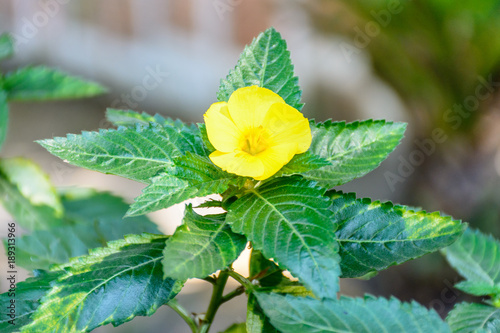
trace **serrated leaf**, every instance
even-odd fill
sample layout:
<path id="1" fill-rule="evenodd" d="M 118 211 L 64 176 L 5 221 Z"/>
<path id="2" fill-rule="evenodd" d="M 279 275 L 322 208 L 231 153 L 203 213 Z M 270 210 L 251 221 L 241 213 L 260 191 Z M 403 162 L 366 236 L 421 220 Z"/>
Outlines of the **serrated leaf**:
<path id="1" fill-rule="evenodd" d="M 265 315 L 260 307 L 254 294 L 250 294 L 248 297 L 247 308 L 247 312 L 246 331 L 249 333 L 279 333 L 279 331 L 271 325 L 269 318 Z"/>
<path id="2" fill-rule="evenodd" d="M 291 175 L 298 174 L 312 170 L 318 169 L 322 167 L 330 165 L 330 162 L 323 158 L 313 154 L 309 150 L 304 153 L 295 155 L 277 174 L 277 176 L 286 175 Z"/>
<path id="3" fill-rule="evenodd" d="M 105 246 L 107 241 L 116 240 L 122 238 L 126 235 L 130 234 L 146 232 L 158 232 L 152 223 L 132 223 L 126 220 L 116 220 L 111 223 L 97 219 L 95 222 L 89 225 L 74 225 L 55 227 L 48 230 L 38 230 L 28 235 L 18 238 L 17 245 L 16 259 L 18 265 L 28 270 L 37 269 L 47 269 L 54 264 L 61 264 L 67 262 L 70 258 L 87 254 L 89 249 Z"/>
<path id="4" fill-rule="evenodd" d="M 276 294 L 256 293 L 259 304 L 270 319 L 273 326 L 284 332 L 291 333 L 353 332 L 360 333 L 399 332 L 405 333 L 416 332 L 451 333 L 448 325 L 443 322 L 435 311 L 429 310 L 415 302 L 409 303 L 402 303 L 398 300 L 393 298 L 389 299 L 369 297 L 362 298 L 351 298 L 343 297 L 339 300 L 326 299 L 320 300 L 308 297 L 295 297 L 288 295 L 283 296 Z"/>
<path id="5" fill-rule="evenodd" d="M 455 306 L 449 313 L 446 319 L 453 333 L 487 332 L 490 333 L 500 333 L 500 309 L 490 306 L 482 304 L 468 303 L 463 302 L 455 305 Z"/>
<path id="6" fill-rule="evenodd" d="M 335 298 L 338 290 L 338 276 L 340 275 L 338 249 L 338 245 L 334 238 L 334 229 L 330 220 L 332 214 L 329 208 L 330 204 L 328 199 L 323 196 L 324 190 L 316 187 L 315 183 L 298 177 L 283 177 L 274 179 L 256 188 L 249 190 L 247 194 L 238 199 L 231 205 L 226 219 L 231 225 L 234 232 L 244 234 L 251 241 L 254 248 L 261 251 L 268 258 L 273 258 L 280 266 L 287 269 L 319 297 L 330 297 Z"/>
<path id="7" fill-rule="evenodd" d="M 132 110 L 124 110 L 108 108 L 106 111 L 106 116 L 107 120 L 111 122 L 117 126 L 123 126 L 132 127 L 138 124 L 146 125 L 152 122 L 157 123 L 163 125 L 168 125 L 180 128 L 188 126 L 179 120 L 174 120 L 170 118 L 165 118 L 159 114 L 151 115 L 145 112 L 140 113 Z"/>
<path id="8" fill-rule="evenodd" d="M 396 147 L 404 135 L 406 124 L 387 122 L 383 120 L 365 120 L 367 121 L 349 123 L 328 121 L 324 123 L 317 123 L 311 122 L 311 127 L 313 139 L 309 151 L 327 160 L 331 165 L 303 173 L 305 178 L 317 181 L 322 186 L 329 188 L 343 184 L 360 177 L 377 168 Z"/>
<path id="9" fill-rule="evenodd" d="M 5 208 L 22 227 L 29 230 L 46 229 L 53 226 L 62 225 L 63 207 L 57 194 L 47 175 L 38 166 L 28 159 L 22 158 L 0 159 L 0 200 Z"/>
<path id="10" fill-rule="evenodd" d="M 9 34 L 5 33 L 1 35 L 0 36 L 0 60 L 2 60 L 6 58 L 11 56 L 14 52 L 14 42 L 12 38 Z"/>
<path id="11" fill-rule="evenodd" d="M 223 205 L 222 201 L 210 199 L 196 206 L 195 208 L 222 208 L 223 206 Z"/>
<path id="12" fill-rule="evenodd" d="M 29 159 L 20 157 L 16 158 L 4 159 L 0 160 L 0 168 L 1 172 L 9 181 L 17 186 L 24 197 L 28 198 L 34 205 L 46 205 L 51 207 L 59 214 L 63 214 L 63 207 L 59 197 L 47 174 L 43 172 L 39 166 Z"/>
<path id="13" fill-rule="evenodd" d="M 62 272 L 41 272 L 35 277 L 29 278 L 24 281 L 16 283 L 15 287 L 0 295 L 0 304 L 5 307 L 0 313 L 0 331 L 4 333 L 19 332 L 22 327 L 30 323 L 30 318 L 39 306 L 41 298 L 51 289 L 50 283 L 55 280 L 63 274 Z M 10 309 L 7 307 L 11 305 L 11 300 L 15 300 L 14 307 L 15 314 L 11 316 Z"/>
<path id="14" fill-rule="evenodd" d="M 7 97 L 6 93 L 2 90 L 0 90 L 0 149 L 1 149 L 7 135 L 8 125 L 9 115 L 9 111 L 7 101 Z"/>
<path id="15" fill-rule="evenodd" d="M 487 283 L 474 281 L 462 281 L 454 285 L 454 288 L 461 290 L 465 292 L 476 296 L 495 295 L 500 295 L 500 285 L 492 285 Z"/>
<path id="16" fill-rule="evenodd" d="M 208 152 L 210 153 L 216 150 L 208 138 L 207 130 L 206 129 L 206 125 L 203 123 L 198 123 L 197 125 L 200 131 L 202 140 Z"/>
<path id="17" fill-rule="evenodd" d="M 180 156 L 189 151 L 195 153 L 203 155 L 204 151 L 198 134 L 187 128 L 180 129 L 172 126 L 151 123 L 147 126 L 138 125 L 134 128 L 121 127 L 116 130 L 112 129 L 95 132 L 84 132 L 80 135 L 69 134 L 66 138 L 62 137 L 38 141 L 49 152 L 70 163 L 78 166 L 105 173 L 117 175 L 142 182 L 149 183 L 151 178 L 172 164 L 172 159 Z"/>
<path id="18" fill-rule="evenodd" d="M 163 275 L 161 262 L 166 236 L 145 234 L 141 236 L 135 235 L 128 236 L 123 240 L 110 242 L 106 248 L 96 249 L 89 255 L 73 259 L 67 264 L 55 267 L 65 271 L 65 275 L 52 284 L 52 288 L 42 300 L 42 303 L 33 315 L 31 324 L 23 327 L 22 332 L 89 332 L 97 327 L 111 323 L 115 326 L 122 324 L 138 316 L 151 315 L 156 309 L 170 300 L 180 291 L 183 283 L 170 279 L 163 279 Z"/>
<path id="19" fill-rule="evenodd" d="M 385 203 L 373 202 L 369 199 L 357 199 L 353 193 L 345 194 L 338 191 L 330 191 L 326 194 L 332 199 L 333 223 L 337 228 L 335 236 L 340 245 L 341 267 L 343 277 L 357 277 L 362 276 L 372 271 L 378 271 L 437 250 L 452 243 L 460 237 L 466 225 L 448 216 L 442 216 L 437 213 L 415 212 L 389 202 Z"/>
<path id="20" fill-rule="evenodd" d="M 173 205 L 195 197 L 202 197 L 211 194 L 224 192 L 230 184 L 241 184 L 245 179 L 223 171 L 215 166 L 207 157 L 187 153 L 186 155 L 175 159 L 173 167 L 168 167 L 166 173 L 153 178 L 151 184 L 144 188 L 141 195 L 137 197 L 127 213 L 128 216 L 134 216 L 149 213 L 160 209 L 167 208 Z"/>
<path id="21" fill-rule="evenodd" d="M 241 235 L 233 233 L 225 220 L 226 214 L 201 216 L 194 212 L 191 205 L 187 205 L 183 225 L 179 226 L 167 242 L 163 253 L 164 257 L 163 266 L 165 276 L 186 281 L 189 278 L 203 278 L 219 270 L 227 268 L 240 254 L 244 249 L 247 241 L 245 237 Z"/>
<path id="22" fill-rule="evenodd" d="M 476 230 L 467 229 L 459 240 L 450 246 L 442 250 L 442 251 L 450 265 L 456 269 L 471 284 L 476 283 L 483 286 L 489 285 L 493 290 L 500 288 L 500 242 L 491 236 L 488 236 Z M 470 284 L 467 292 L 472 291 Z M 481 295 L 490 295 L 490 292 Z"/>
<path id="23" fill-rule="evenodd" d="M 217 95 L 218 101 L 228 101 L 232 93 L 236 90 L 243 87 L 255 85 L 269 89 L 281 96 L 286 103 L 300 111 L 303 105 L 300 101 L 302 93 L 298 85 L 298 78 L 294 76 L 294 68 L 290 58 L 290 53 L 287 49 L 286 41 L 281 36 L 274 28 L 270 28 L 254 39 L 250 45 L 246 46 L 240 57 L 236 66 L 221 83 Z"/>
<path id="24" fill-rule="evenodd" d="M 32 100 L 45 100 L 75 98 L 95 96 L 106 92 L 105 88 L 95 82 L 87 81 L 57 70 L 41 66 L 39 67 L 29 67 L 23 68 L 5 75 L 3 83 L 3 88 L 7 91 L 9 100 L 19 100 L 23 101 Z"/>
<path id="25" fill-rule="evenodd" d="M 157 226 L 145 217 L 139 217 L 122 219 L 128 208 L 127 204 L 120 198 L 107 193 L 100 193 L 94 190 L 87 190 L 72 189 L 64 191 L 63 202 L 68 212 L 67 225 L 52 228 L 48 230 L 40 230 L 18 238 L 16 242 L 16 262 L 19 266 L 29 269 L 47 269 L 53 264 L 61 264 L 67 262 L 70 258 L 87 254 L 89 249 L 104 246 L 110 241 L 121 239 L 127 234 L 158 233 Z"/>

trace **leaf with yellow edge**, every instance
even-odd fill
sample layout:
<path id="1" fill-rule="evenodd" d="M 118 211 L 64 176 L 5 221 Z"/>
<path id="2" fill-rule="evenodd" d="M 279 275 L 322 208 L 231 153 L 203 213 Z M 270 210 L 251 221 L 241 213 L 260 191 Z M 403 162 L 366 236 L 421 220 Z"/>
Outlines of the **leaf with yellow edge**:
<path id="1" fill-rule="evenodd" d="M 39 166 L 27 159 L 23 158 L 0 159 L 0 201 L 6 209 L 19 224 L 23 228 L 31 230 L 46 229 L 53 226 L 62 225 L 63 206 L 55 189 L 51 183 L 48 176 L 41 170 Z"/>
<path id="2" fill-rule="evenodd" d="M 346 194 L 338 191 L 330 191 L 326 194 L 331 198 L 333 215 L 332 226 L 337 229 L 335 236 L 340 245 L 341 267 L 343 277 L 359 277 L 374 271 L 379 271 L 389 267 L 440 249 L 452 243 L 460 237 L 467 225 L 448 216 L 442 216 L 438 213 L 428 213 L 424 211 L 413 211 L 404 206 L 394 205 L 390 202 L 382 203 L 377 201 L 373 202 L 369 199 L 356 199 L 355 194 L 351 193 Z"/>
<path id="3" fill-rule="evenodd" d="M 35 277 L 28 278 L 24 281 L 16 283 L 16 287 L 7 291 L 0 295 L 0 304 L 5 305 L 5 310 L 0 312 L 0 331 L 4 333 L 19 332 L 21 328 L 31 322 L 31 317 L 39 306 L 42 298 L 46 293 L 50 291 L 52 282 L 58 280 L 56 279 L 65 273 L 61 271 L 53 272 L 35 271 Z"/>
<path id="4" fill-rule="evenodd" d="M 136 316 L 152 315 L 161 305 L 165 304 L 177 294 L 182 287 L 183 282 L 163 277 L 162 261 L 163 257 L 162 253 L 168 236 L 147 234 L 126 236 L 123 240 L 110 242 L 107 247 L 92 250 L 89 255 L 75 258 L 66 264 L 53 267 L 53 270 L 62 270 L 66 273 L 52 284 L 52 289 L 42 298 L 42 303 L 31 317 L 32 322 L 22 328 L 21 332 L 89 332 L 97 327 L 111 323 L 116 326 L 131 320 Z"/>
<path id="5" fill-rule="evenodd" d="M 329 332 L 336 333 L 345 332 L 368 333 L 392 332 L 405 333 L 420 333 L 424 332 L 443 333 L 451 333 L 450 329 L 434 310 L 429 310 L 415 302 L 403 303 L 396 299 L 376 298 L 368 295 L 363 298 L 356 298 L 342 297 L 338 299 L 316 299 L 309 297 L 294 297 L 290 295 L 283 296 L 275 293 L 263 293 L 257 292 L 255 294 L 261 307 L 270 319 L 273 326 L 283 332 L 290 333 L 325 333 Z"/>

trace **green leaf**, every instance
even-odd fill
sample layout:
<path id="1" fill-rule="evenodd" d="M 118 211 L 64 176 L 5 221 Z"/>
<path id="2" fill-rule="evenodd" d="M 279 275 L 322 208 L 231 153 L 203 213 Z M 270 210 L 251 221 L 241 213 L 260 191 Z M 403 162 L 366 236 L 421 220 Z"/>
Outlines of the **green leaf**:
<path id="1" fill-rule="evenodd" d="M 31 100 L 45 100 L 74 98 L 89 97 L 105 93 L 107 90 L 97 83 L 83 80 L 79 78 L 57 70 L 44 67 L 26 67 L 5 75 L 3 85 L 8 94 L 8 99 L 24 101 Z"/>
<path id="2" fill-rule="evenodd" d="M 197 125 L 199 129 L 201 134 L 202 140 L 208 152 L 210 153 L 216 150 L 208 138 L 207 130 L 206 129 L 206 125 L 203 123 L 198 123 Z"/>
<path id="3" fill-rule="evenodd" d="M 287 269 L 319 297 L 335 297 L 338 290 L 338 278 L 340 274 L 338 250 L 338 245 L 334 238 L 334 228 L 330 220 L 332 214 L 329 208 L 330 204 L 328 199 L 323 196 L 324 190 L 315 186 L 315 183 L 298 177 L 284 177 L 274 179 L 256 188 L 248 190 L 248 193 L 237 200 L 231 205 L 226 219 L 231 225 L 233 231 L 246 235 L 256 249 L 262 251 L 265 257 L 272 258 L 283 268 Z"/>
<path id="4" fill-rule="evenodd" d="M 311 128 L 313 137 L 310 152 L 327 160 L 331 165 L 303 173 L 305 178 L 317 181 L 322 186 L 329 188 L 343 184 L 360 177 L 377 168 L 395 148 L 403 137 L 406 126 L 406 123 L 394 123 L 383 120 L 369 120 L 350 123 L 329 121 L 317 124 L 311 121 Z"/>
<path id="5" fill-rule="evenodd" d="M 236 90 L 243 87 L 255 85 L 269 89 L 282 97 L 286 103 L 300 111 L 303 105 L 300 101 L 302 93 L 298 85 L 298 78 L 294 76 L 294 69 L 290 57 L 290 53 L 287 49 L 286 42 L 274 28 L 270 28 L 255 38 L 249 46 L 245 47 L 235 68 L 221 82 L 217 96 L 218 101 L 228 101 L 232 93 Z"/>
<path id="6" fill-rule="evenodd" d="M 272 261 L 265 258 L 260 251 L 253 250 L 250 259 L 250 277 L 259 281 L 258 291 L 273 292 L 285 294 L 292 294 L 296 296 L 314 296 L 311 291 L 306 288 L 297 281 L 293 281 L 283 275 L 283 271 Z"/>
<path id="7" fill-rule="evenodd" d="M 445 321 L 450 325 L 452 332 L 457 333 L 482 332 L 495 333 L 500 332 L 500 309 L 488 305 L 468 303 L 463 302 L 455 305 L 455 306 L 449 313 Z"/>
<path id="8" fill-rule="evenodd" d="M 225 220 L 226 214 L 201 216 L 194 212 L 191 205 L 187 205 L 183 223 L 168 240 L 163 254 L 164 256 L 163 267 L 165 276 L 177 279 L 184 280 L 191 278 L 203 278 L 219 270 L 224 269 L 237 259 L 240 254 L 244 249 L 247 241 L 244 236 L 233 233 Z"/>
<path id="9" fill-rule="evenodd" d="M 7 101 L 7 97 L 6 93 L 2 90 L 0 90 L 0 150 L 6 138 L 8 129 L 9 111 Z"/>
<path id="10" fill-rule="evenodd" d="M 70 258 L 87 254 L 89 249 L 104 246 L 110 241 L 121 239 L 127 234 L 158 233 L 157 226 L 145 217 L 139 217 L 122 219 L 129 206 L 120 198 L 107 193 L 100 193 L 94 190 L 84 189 L 65 190 L 63 197 L 63 203 L 68 212 L 68 225 L 54 227 L 49 230 L 39 230 L 17 239 L 16 260 L 17 264 L 27 269 L 47 269 L 53 264 L 61 264 L 67 262 Z"/>
<path id="11" fill-rule="evenodd" d="M 89 249 L 95 248 L 101 246 L 105 246 L 108 241 L 120 239 L 129 234 L 134 234 L 145 232 L 158 232 L 152 223 L 135 223 L 125 220 L 115 220 L 111 223 L 97 219 L 94 223 L 87 225 L 74 225 L 55 227 L 48 230 L 40 230 L 36 231 L 31 234 L 18 238 L 17 243 L 16 259 L 18 265 L 29 270 L 36 269 L 47 269 L 54 264 L 61 264 L 67 262 L 70 258 L 87 254 Z"/>
<path id="12" fill-rule="evenodd" d="M 0 303 L 4 308 L 0 313 L 0 331 L 4 333 L 19 332 L 21 327 L 30 323 L 32 314 L 34 313 L 39 306 L 41 298 L 51 289 L 50 283 L 59 277 L 64 273 L 60 272 L 35 272 L 38 276 L 31 278 L 29 278 L 22 282 L 18 282 L 15 287 L 0 295 Z M 10 316 L 10 309 L 7 308 L 13 303 L 11 300 L 14 300 L 15 312 L 15 316 Z M 12 319 L 14 324 L 11 323 Z"/>
<path id="13" fill-rule="evenodd" d="M 450 265 L 456 269 L 461 275 L 467 279 L 469 286 L 465 285 L 466 292 L 471 292 L 478 296 L 486 295 L 490 295 L 496 290 L 500 289 L 500 242 L 491 236 L 488 236 L 476 230 L 467 229 L 459 240 L 450 246 L 442 250 L 442 251 Z M 474 288 L 471 284 L 477 284 L 484 289 L 486 286 L 490 286 L 490 290 L 485 289 L 480 295 L 478 295 L 479 290 L 478 287 Z M 472 292 L 475 288 L 476 293 Z"/>
<path id="14" fill-rule="evenodd" d="M 343 297 L 339 300 L 333 299 L 326 299 L 320 300 L 307 297 L 295 297 L 288 295 L 283 296 L 276 294 L 256 293 L 259 304 L 270 319 L 273 326 L 284 332 L 293 333 L 354 332 L 358 333 L 381 332 L 419 332 L 447 333 L 451 330 L 440 318 L 435 311 L 429 310 L 415 302 L 409 303 L 402 303 L 396 299 L 375 298 L 370 296 L 363 298 L 351 298 Z"/>
<path id="15" fill-rule="evenodd" d="M 476 296 L 495 295 L 500 295 L 500 285 L 492 285 L 488 283 L 479 282 L 475 281 L 462 281 L 454 285 L 454 287 L 465 292 Z"/>
<path id="16" fill-rule="evenodd" d="M 282 269 L 272 261 L 264 257 L 261 252 L 255 249 L 252 249 L 249 266 L 250 273 L 250 277 L 258 279 L 260 285 L 266 287 L 270 287 L 278 285 L 283 282 L 285 278 L 282 273 Z"/>
<path id="17" fill-rule="evenodd" d="M 323 158 L 313 154 L 309 150 L 304 153 L 295 155 L 290 161 L 289 163 L 282 167 L 282 168 L 277 174 L 277 176 L 298 174 L 312 170 L 318 169 L 322 167 L 330 165 L 330 162 Z"/>
<path id="18" fill-rule="evenodd" d="M 224 192 L 230 184 L 238 184 L 242 185 L 244 178 L 225 172 L 218 168 L 206 157 L 187 153 L 187 154 L 174 160 L 174 166 L 167 168 L 166 174 L 162 174 L 152 179 L 151 184 L 142 190 L 142 194 L 137 197 L 127 213 L 128 216 L 132 216 L 144 214 L 168 207 L 194 197 L 202 197 L 211 194 Z"/>
<path id="19" fill-rule="evenodd" d="M 247 333 L 246 326 L 246 324 L 244 323 L 238 323 L 230 326 L 229 328 L 222 332 L 220 333 Z"/>
<path id="20" fill-rule="evenodd" d="M 22 332 L 89 332 L 97 327 L 111 323 L 115 326 L 122 324 L 137 316 L 152 315 L 156 309 L 170 300 L 180 291 L 183 283 L 170 279 L 163 279 L 161 260 L 163 259 L 162 253 L 167 237 L 157 235 L 145 234 L 141 236 L 135 235 L 128 236 L 123 240 L 110 242 L 107 247 L 91 251 L 90 255 L 72 259 L 68 264 L 54 267 L 65 271 L 65 275 L 52 284 L 52 288 L 44 297 L 41 304 L 31 318 L 33 322 L 22 328 Z"/>
<path id="21" fill-rule="evenodd" d="M 256 298 L 254 294 L 249 294 L 248 297 L 247 308 L 247 312 L 246 331 L 250 333 L 279 333 L 279 331 L 271 325 L 269 318 L 265 315 L 263 311 L 259 305 Z"/>
<path id="22" fill-rule="evenodd" d="M 78 166 L 105 173 L 117 175 L 134 180 L 147 183 L 158 173 L 164 171 L 166 167 L 172 164 L 172 159 L 180 156 L 189 151 L 195 153 L 203 155 L 204 153 L 199 135 L 186 127 L 181 129 L 168 125 L 163 125 L 151 123 L 147 126 L 138 125 L 134 128 L 121 127 L 116 130 L 101 130 L 97 132 L 84 132 L 80 135 L 69 134 L 66 138 L 60 137 L 38 141 L 47 150 L 60 158 Z"/>
<path id="23" fill-rule="evenodd" d="M 38 166 L 28 159 L 22 158 L 0 159 L 0 200 L 5 208 L 22 227 L 29 230 L 44 229 L 62 224 L 63 207 L 58 196 L 47 175 Z"/>
<path id="24" fill-rule="evenodd" d="M 210 199 L 196 206 L 195 208 L 223 208 L 223 202 L 218 200 Z"/>
<path id="25" fill-rule="evenodd" d="M 0 36 L 0 60 L 2 60 L 11 56 L 14 52 L 14 42 L 12 38 L 9 34 L 5 33 L 1 35 Z"/>
<path id="26" fill-rule="evenodd" d="M 105 223 L 112 223 L 117 220 L 123 220 L 123 223 L 133 223 L 143 225 L 147 228 L 142 232 L 157 233 L 157 226 L 146 217 L 142 216 L 123 219 L 124 216 L 129 207 L 128 203 L 125 202 L 123 198 L 119 197 L 107 192 L 101 192 L 88 188 L 66 188 L 59 191 L 65 211 L 65 218 L 80 224 L 91 225 L 98 221 Z"/>
<path id="27" fill-rule="evenodd" d="M 153 116 L 145 112 L 140 113 L 130 110 L 123 110 L 108 108 L 106 111 L 106 118 L 116 126 L 122 126 L 133 127 L 137 124 L 147 125 L 151 122 L 158 123 L 162 125 L 168 125 L 180 128 L 188 126 L 179 120 L 174 120 L 170 118 L 165 118 L 157 113 Z"/>
<path id="28" fill-rule="evenodd" d="M 340 245 L 341 267 L 343 277 L 359 277 L 373 271 L 378 271 L 437 250 L 452 243 L 460 237 L 466 225 L 448 216 L 441 216 L 438 212 L 430 213 L 423 211 L 415 212 L 403 206 L 396 206 L 389 202 L 385 203 L 373 202 L 369 199 L 357 199 L 353 193 L 346 194 L 336 191 L 330 191 L 326 193 L 332 200 L 333 224 L 338 226 L 335 236 Z"/>

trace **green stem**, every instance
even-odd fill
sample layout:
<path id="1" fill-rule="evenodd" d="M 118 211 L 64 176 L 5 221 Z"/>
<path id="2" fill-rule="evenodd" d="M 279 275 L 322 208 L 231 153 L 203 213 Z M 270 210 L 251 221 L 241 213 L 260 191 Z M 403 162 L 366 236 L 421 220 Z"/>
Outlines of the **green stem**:
<path id="1" fill-rule="evenodd" d="M 216 279 L 214 277 L 210 276 L 206 277 L 202 280 L 204 280 L 214 285 L 215 285 L 216 281 Z"/>
<path id="2" fill-rule="evenodd" d="M 196 333 L 198 328 L 197 325 L 194 320 L 188 312 L 180 305 L 176 299 L 173 299 L 166 304 L 170 307 L 182 317 L 184 321 L 188 324 L 191 329 L 192 333 Z"/>
<path id="3" fill-rule="evenodd" d="M 243 286 L 244 286 L 245 289 L 250 291 L 254 289 L 254 285 L 251 283 L 252 282 L 238 273 L 232 270 L 231 270 L 227 272 L 229 276 L 230 276 Z"/>
<path id="4" fill-rule="evenodd" d="M 223 303 L 227 302 L 233 298 L 238 296 L 244 293 L 245 292 L 245 288 L 242 286 L 239 287 L 231 292 L 230 291 L 227 295 L 223 296 L 221 300 L 222 302 Z"/>
<path id="5" fill-rule="evenodd" d="M 209 306 L 202 324 L 199 329 L 198 333 L 207 333 L 209 330 L 218 309 L 222 303 L 223 296 L 223 292 L 229 276 L 227 269 L 220 272 L 220 273 L 215 282 Z"/>

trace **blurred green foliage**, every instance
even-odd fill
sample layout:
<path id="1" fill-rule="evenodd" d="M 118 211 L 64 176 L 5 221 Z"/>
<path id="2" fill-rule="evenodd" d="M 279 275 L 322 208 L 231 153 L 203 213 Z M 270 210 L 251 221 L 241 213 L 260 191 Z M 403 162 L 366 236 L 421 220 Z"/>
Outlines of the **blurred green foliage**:
<path id="1" fill-rule="evenodd" d="M 466 0 L 462 1 L 442 0 L 318 0 L 307 4 L 317 29 L 326 32 L 339 33 L 349 38 L 340 45 L 348 61 L 350 56 L 367 51 L 371 57 L 376 73 L 396 90 L 412 111 L 417 111 L 423 129 L 430 130 L 436 126 L 442 126 L 446 129 L 467 129 L 476 118 L 474 111 L 467 115 L 461 116 L 463 121 L 453 120 L 452 108 L 455 103 L 463 104 L 468 96 L 475 96 L 483 79 L 494 78 L 500 71 L 500 40 L 497 36 L 500 29 L 500 0 Z M 488 107 L 486 97 L 476 109 L 484 109 Z"/>

